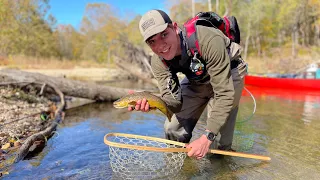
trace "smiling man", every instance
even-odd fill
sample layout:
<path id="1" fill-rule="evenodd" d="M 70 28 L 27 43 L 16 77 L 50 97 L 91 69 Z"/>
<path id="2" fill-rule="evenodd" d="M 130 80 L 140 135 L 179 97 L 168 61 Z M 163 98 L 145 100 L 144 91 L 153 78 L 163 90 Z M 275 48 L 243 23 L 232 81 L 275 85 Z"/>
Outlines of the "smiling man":
<path id="1" fill-rule="evenodd" d="M 192 55 L 186 41 L 185 33 L 178 27 L 177 23 L 171 21 L 170 17 L 164 12 L 160 10 L 151 10 L 142 16 L 139 25 L 140 31 L 145 41 L 155 54 L 152 58 L 151 65 L 154 75 L 158 83 L 162 98 L 166 103 L 169 108 L 174 114 L 170 122 L 166 120 L 164 125 L 165 129 L 166 138 L 172 140 L 189 143 L 192 136 L 192 132 L 206 106 L 208 110 L 207 127 L 203 131 L 203 135 L 199 138 L 188 144 L 187 148 L 191 148 L 188 155 L 200 159 L 206 155 L 211 144 L 215 142 L 216 148 L 223 150 L 231 150 L 235 123 L 239 102 L 244 84 L 243 79 L 246 72 L 246 64 L 240 57 L 241 48 L 238 44 L 234 43 L 219 30 L 215 28 L 198 25 L 196 27 L 196 36 L 201 55 L 198 54 Z M 146 99 L 142 99 L 136 103 L 135 110 L 139 110 L 144 112 L 149 111 L 149 105 Z M 181 72 L 187 76 L 180 83 L 177 76 L 177 72 Z M 134 109 L 129 108 L 130 112 Z"/>

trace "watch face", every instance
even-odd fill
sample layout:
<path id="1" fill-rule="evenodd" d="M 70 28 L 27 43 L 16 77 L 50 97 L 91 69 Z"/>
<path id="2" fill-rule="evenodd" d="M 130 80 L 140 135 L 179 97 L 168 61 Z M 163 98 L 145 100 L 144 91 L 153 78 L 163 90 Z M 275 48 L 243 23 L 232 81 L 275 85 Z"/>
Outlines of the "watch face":
<path id="1" fill-rule="evenodd" d="M 213 141 L 215 138 L 215 134 L 211 132 L 210 133 L 209 132 L 207 136 L 209 140 Z"/>

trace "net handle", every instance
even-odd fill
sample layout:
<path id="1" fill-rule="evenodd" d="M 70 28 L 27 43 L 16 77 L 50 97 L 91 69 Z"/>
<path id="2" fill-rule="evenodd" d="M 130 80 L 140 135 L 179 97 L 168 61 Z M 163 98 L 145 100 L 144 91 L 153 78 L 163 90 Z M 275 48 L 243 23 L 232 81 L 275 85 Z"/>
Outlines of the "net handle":
<path id="1" fill-rule="evenodd" d="M 147 136 L 135 135 L 131 134 L 117 133 L 109 133 L 104 136 L 104 143 L 110 146 L 114 147 L 130 149 L 141 150 L 153 151 L 160 152 L 187 152 L 191 150 L 188 148 L 165 148 L 151 147 L 135 145 L 126 144 L 114 142 L 112 142 L 107 139 L 108 137 L 117 136 L 131 138 L 141 139 L 145 140 L 149 140 L 166 143 L 180 146 L 184 147 L 187 145 L 184 143 L 178 142 L 165 139 Z M 211 153 L 225 155 L 240 157 L 247 158 L 257 159 L 266 161 L 270 161 L 271 159 L 270 157 L 266 156 L 244 153 L 228 151 L 218 150 L 214 149 L 210 149 L 209 152 Z"/>

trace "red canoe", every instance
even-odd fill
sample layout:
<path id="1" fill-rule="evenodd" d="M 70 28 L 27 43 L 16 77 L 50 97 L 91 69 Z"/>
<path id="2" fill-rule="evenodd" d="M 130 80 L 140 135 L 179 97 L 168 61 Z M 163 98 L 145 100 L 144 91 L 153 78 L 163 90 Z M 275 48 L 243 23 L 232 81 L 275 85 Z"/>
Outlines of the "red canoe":
<path id="1" fill-rule="evenodd" d="M 279 78 L 263 77 L 247 75 L 245 78 L 245 83 L 246 85 L 262 87 L 288 89 L 306 90 L 311 91 L 320 91 L 320 79 L 303 79 L 283 78 Z"/>

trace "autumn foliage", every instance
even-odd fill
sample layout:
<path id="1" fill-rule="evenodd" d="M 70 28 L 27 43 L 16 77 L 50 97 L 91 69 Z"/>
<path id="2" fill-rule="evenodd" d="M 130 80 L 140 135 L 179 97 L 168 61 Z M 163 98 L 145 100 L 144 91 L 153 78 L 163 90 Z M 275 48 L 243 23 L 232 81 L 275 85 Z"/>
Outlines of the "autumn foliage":
<path id="1" fill-rule="evenodd" d="M 116 8 L 104 3 L 88 3 L 81 23 L 78 28 L 68 24 L 57 24 L 54 16 L 48 14 L 49 6 L 48 0 L 0 0 L 0 57 L 7 57 L 21 55 L 38 58 L 51 58 L 77 61 L 84 60 L 99 63 L 114 64 L 113 54 L 119 57 L 127 51 L 117 44 L 122 41 L 131 43 L 148 51 L 139 32 L 138 24 L 141 14 L 121 15 Z M 221 1 L 217 0 L 200 0 L 196 1 L 186 0 L 163 1 L 167 6 L 167 11 L 173 20 L 181 24 L 197 12 L 212 10 L 221 15 L 232 15 L 237 17 L 241 31 L 241 43 L 244 48 L 243 55 L 245 59 L 250 59 L 256 63 L 272 69 L 276 69 L 276 64 L 267 59 L 278 59 L 278 64 L 288 61 L 297 66 L 302 66 L 300 60 L 305 63 L 320 58 L 320 0 L 275 0 L 271 1 L 259 0 L 242 1 L 236 0 Z M 1 58 L 7 61 L 1 60 L 1 64 L 8 64 L 8 58 Z"/>

